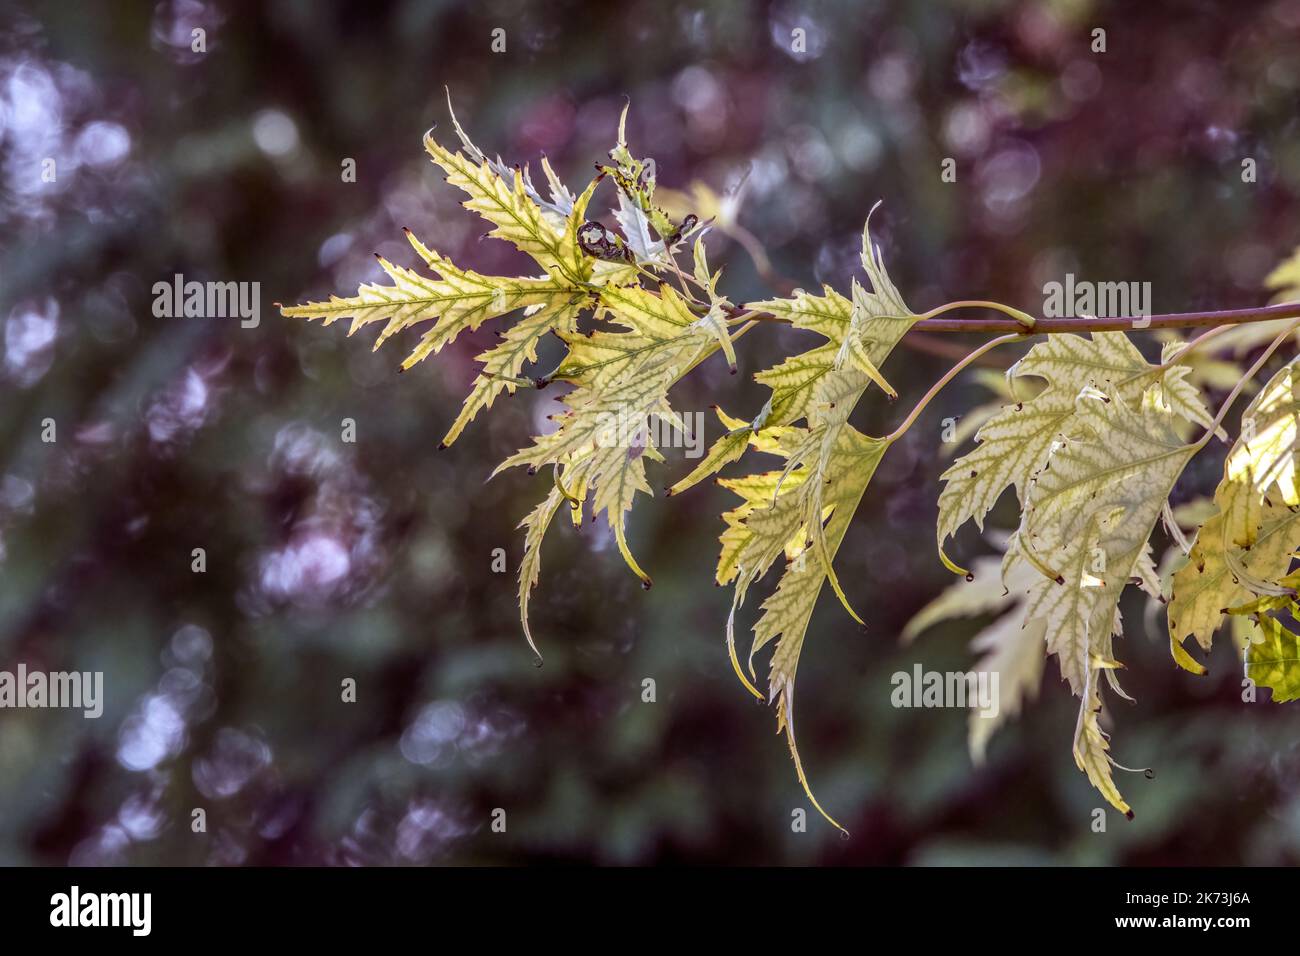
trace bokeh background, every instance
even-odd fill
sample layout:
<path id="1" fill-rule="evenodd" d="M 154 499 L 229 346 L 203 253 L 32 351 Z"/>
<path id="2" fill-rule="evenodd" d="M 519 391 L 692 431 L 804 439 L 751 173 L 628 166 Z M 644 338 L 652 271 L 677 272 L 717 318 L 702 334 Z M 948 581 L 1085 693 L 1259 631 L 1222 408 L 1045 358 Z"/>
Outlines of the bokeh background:
<path id="1" fill-rule="evenodd" d="M 889 676 L 900 668 L 967 669 L 981 618 L 942 625 L 903 647 L 906 620 L 952 580 L 933 554 L 937 477 L 955 450 L 939 441 L 940 421 L 991 398 L 972 376 L 948 390 L 886 459 L 839 557 L 839 577 L 870 619 L 864 634 L 823 594 L 800 666 L 800 743 L 818 797 L 854 834 L 847 842 L 811 813 L 807 833 L 791 832 L 791 810 L 806 805 L 773 718 L 735 683 L 722 643 L 728 595 L 710 584 L 726 493 L 712 486 L 638 506 L 629 534 L 656 587 L 644 593 L 599 527 L 553 529 L 532 614 L 547 664 L 537 669 L 518 629 L 514 576 L 523 544 L 514 527 L 551 478 L 487 474 L 546 414 L 530 392 L 502 401 L 448 452 L 435 448 L 468 388 L 488 327 L 399 378 L 400 342 L 372 354 L 366 336 L 280 318 L 270 303 L 351 291 L 377 274 L 372 251 L 412 265 L 402 225 L 462 264 L 487 272 L 524 266 L 513 248 L 490 240 L 421 151 L 420 136 L 436 121 L 449 136 L 444 86 L 479 145 L 516 163 L 548 157 L 577 186 L 611 146 L 626 96 L 633 151 L 656 157 L 662 186 L 726 188 L 752 169 L 738 221 L 765 241 L 776 270 L 802 284 L 849 285 L 867 209 L 895 279 L 915 309 L 976 296 L 1038 310 L 1043 282 L 1064 276 L 1151 282 L 1156 312 L 1261 304 L 1263 276 L 1297 244 L 1300 2 L 677 2 L 203 2 L 80 4 L 9 1 L 0 22 L 0 668 L 103 670 L 108 702 L 98 722 L 64 711 L 0 711 L 0 864 L 513 864 L 538 862 L 800 864 L 1265 864 L 1300 860 L 1300 710 L 1240 702 L 1240 666 L 1222 641 L 1201 681 L 1173 667 L 1158 620 L 1140 600 L 1126 600 L 1126 687 L 1138 700 L 1112 709 L 1115 756 L 1156 776 L 1121 776 L 1137 819 L 1092 832 L 1092 809 L 1102 805 L 1069 754 L 1077 707 L 1050 661 L 1038 701 L 993 740 L 985 767 L 971 766 L 962 711 L 893 709 Z M 151 285 L 180 272 L 188 279 L 261 282 L 262 321 L 154 318 Z M 951 360 L 924 350 L 898 349 L 885 371 L 903 394 L 897 406 L 865 402 L 855 423 L 870 433 L 892 426 Z M 764 390 L 710 362 L 674 393 L 678 408 L 757 412 Z M 715 232 L 709 246 L 734 302 L 770 294 L 739 245 Z M 763 326 L 743 342 L 747 374 L 816 339 Z M 1223 453 L 1211 449 L 1187 476 L 1180 501 L 1213 489 Z M 992 549 L 968 528 L 954 550 L 966 560 Z M 661 485 L 690 466 L 671 452 Z M 1258 161 L 1258 182 L 1241 182 L 1242 157 Z M 939 181 L 944 157 L 957 159 L 958 182 Z M 340 702 L 340 681 L 357 680 L 358 702 Z M 206 30 L 208 53 L 190 51 L 192 28 Z M 491 571 L 496 547 L 510 553 L 509 573 Z M 339 441 L 343 418 L 357 422 L 356 444 Z M 206 549 L 207 573 L 191 573 L 193 548 Z M 656 679 L 658 702 L 641 702 L 643 678 Z M 496 807 L 508 811 L 506 834 L 488 827 Z M 490 52 L 495 27 L 506 29 L 507 53 Z M 206 809 L 207 832 L 190 831 L 194 807 Z M 1095 27 L 1108 33 L 1104 55 L 1089 49 Z M 791 52 L 792 29 L 806 30 L 806 53 Z M 41 442 L 43 419 L 56 420 L 57 442 Z M 356 183 L 341 181 L 343 159 L 356 160 Z M 56 159 L 57 181 L 42 181 L 43 159 Z"/>

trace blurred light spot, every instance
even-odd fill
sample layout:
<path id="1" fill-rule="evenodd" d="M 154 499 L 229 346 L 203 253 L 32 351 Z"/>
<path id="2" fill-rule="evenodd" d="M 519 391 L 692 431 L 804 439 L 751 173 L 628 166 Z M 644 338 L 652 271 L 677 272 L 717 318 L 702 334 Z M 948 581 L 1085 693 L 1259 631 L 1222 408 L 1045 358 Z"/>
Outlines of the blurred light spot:
<path id="1" fill-rule="evenodd" d="M 284 156 L 294 151 L 298 147 L 299 137 L 296 125 L 288 115 L 278 110 L 271 109 L 259 112 L 254 119 L 252 128 L 254 140 L 263 152 L 271 156 Z"/>
<path id="2" fill-rule="evenodd" d="M 5 108 L 4 112 L 6 139 L 15 157 L 21 157 L 25 164 L 57 151 L 63 127 L 63 104 L 61 95 L 50 73 L 41 66 L 22 62 L 9 76 L 4 90 Z M 10 182 L 11 187 L 23 189 L 24 183 Z M 39 177 L 23 176 L 25 180 Z"/>
<path id="3" fill-rule="evenodd" d="M 5 356 L 4 365 L 8 376 L 22 388 L 30 387 L 42 378 L 53 362 L 53 347 L 57 336 L 59 309 L 58 303 L 52 299 L 46 299 L 42 306 L 20 305 L 13 310 L 5 323 L 4 334 Z"/>
<path id="4" fill-rule="evenodd" d="M 957 66 L 957 76 L 960 82 L 969 89 L 976 91 L 985 91 L 1000 80 L 1006 69 L 1005 57 L 1002 51 L 983 41 L 973 41 L 965 46 L 958 55 Z"/>
<path id="5" fill-rule="evenodd" d="M 131 842 L 129 834 L 119 825 L 107 825 L 93 836 L 77 844 L 69 857 L 69 866 L 123 866 L 127 862 L 125 852 L 130 846 Z"/>
<path id="6" fill-rule="evenodd" d="M 290 830 L 302 816 L 303 806 L 303 799 L 294 795 L 282 798 L 277 798 L 268 805 L 264 805 L 260 811 L 257 826 L 257 834 L 265 840 L 277 840 Z"/>
<path id="7" fill-rule="evenodd" d="M 819 131 L 812 126 L 800 125 L 791 129 L 787 135 L 787 146 L 793 170 L 802 178 L 809 181 L 816 181 L 826 178 L 834 171 L 835 163 L 834 155 Z"/>
<path id="8" fill-rule="evenodd" d="M 0 480 L 0 508 L 9 513 L 27 514 L 31 513 L 35 495 L 34 487 L 31 482 L 10 473 Z"/>
<path id="9" fill-rule="evenodd" d="M 751 196 L 758 198 L 768 195 L 784 183 L 788 175 L 788 166 L 783 155 L 770 147 L 753 160 L 748 185 Z"/>
<path id="10" fill-rule="evenodd" d="M 446 812 L 430 799 L 412 802 L 396 829 L 395 850 L 400 857 L 413 862 L 427 862 L 446 847 L 449 843 L 466 832 L 465 828 L 459 824 Z"/>
<path id="11" fill-rule="evenodd" d="M 75 439 L 79 444 L 101 446 L 112 443 L 116 436 L 116 431 L 111 421 L 83 424 L 76 429 Z"/>
<path id="12" fill-rule="evenodd" d="M 150 770 L 181 751 L 185 737 L 185 721 L 173 701 L 162 694 L 151 694 L 146 696 L 138 712 L 127 718 L 120 729 L 117 759 L 127 770 L 138 771 Z"/>
<path id="13" fill-rule="evenodd" d="M 820 25 L 805 18 L 799 10 L 782 7 L 775 12 L 770 21 L 770 34 L 773 46 L 797 62 L 806 62 L 821 56 L 826 46 L 826 33 Z M 797 28 L 803 31 L 802 51 L 795 50 L 793 31 Z"/>
<path id="14" fill-rule="evenodd" d="M 674 99 L 687 115 L 687 136 L 692 146 L 698 151 L 708 152 L 717 148 L 726 140 L 728 120 L 728 103 L 723 86 L 709 70 L 699 66 L 691 66 L 680 72 L 673 82 L 672 89 Z"/>
<path id="15" fill-rule="evenodd" d="M 195 369 L 189 368 L 182 379 L 170 387 L 151 403 L 145 415 L 149 435 L 152 441 L 158 444 L 169 443 L 200 427 L 205 420 L 210 392 L 206 381 Z"/>
<path id="16" fill-rule="evenodd" d="M 181 627 L 173 636 L 169 644 L 167 655 L 170 661 L 182 666 L 201 667 L 212 657 L 212 640 L 210 634 L 201 627 L 192 624 Z"/>
<path id="17" fill-rule="evenodd" d="M 678 32 L 685 37 L 697 48 L 704 48 L 710 46 L 711 32 L 705 13 L 701 11 L 683 11 L 678 11 Z"/>
<path id="18" fill-rule="evenodd" d="M 161 832 L 166 819 L 156 798 L 146 794 L 133 794 L 127 798 L 119 809 L 117 821 L 123 831 L 136 841 L 145 841 L 155 839 Z"/>
<path id="19" fill-rule="evenodd" d="M 196 786 L 206 797 L 217 799 L 233 796 L 243 789 L 264 769 L 271 764 L 272 754 L 269 745 L 256 737 L 227 726 L 218 731 L 211 752 L 196 759 L 192 775 Z"/>
<path id="20" fill-rule="evenodd" d="M 1212 154 L 1221 161 L 1235 157 L 1241 137 L 1235 130 L 1215 125 L 1210 125 L 1203 132 L 1203 139 Z"/>
<path id="21" fill-rule="evenodd" d="M 287 473 L 312 477 L 323 476 L 337 467 L 339 463 L 338 453 L 321 433 L 301 423 L 296 422 L 285 426 L 277 433 L 274 444 L 273 458 Z"/>
<path id="22" fill-rule="evenodd" d="M 316 593 L 328 593 L 334 584 L 347 576 L 351 566 L 348 550 L 342 543 L 328 535 L 316 533 L 292 543 L 286 547 L 263 558 L 260 574 L 262 589 L 271 594 L 286 597 Z"/>
<path id="23" fill-rule="evenodd" d="M 331 266 L 344 256 L 353 245 L 353 236 L 348 233 L 337 233 L 326 239 L 321 245 L 318 251 L 318 264 L 323 267 Z"/>
<path id="24" fill-rule="evenodd" d="M 1039 179 L 1041 166 L 1037 152 L 1028 143 L 1018 142 L 1004 147 L 979 166 L 977 173 L 977 181 L 985 207 L 996 216 L 1008 217 L 1014 214 L 1019 203 L 1034 187 Z"/>
<path id="25" fill-rule="evenodd" d="M 868 74 L 868 86 L 873 96 L 885 102 L 895 103 L 907 99 L 914 85 L 918 68 L 914 58 L 904 52 L 894 52 L 879 58 L 871 65 Z"/>
<path id="26" fill-rule="evenodd" d="M 291 486 L 297 502 L 279 513 L 278 546 L 263 552 L 256 561 L 253 585 L 239 596 L 247 614 L 269 614 L 276 605 L 289 601 L 306 606 L 357 600 L 379 581 L 379 573 L 392 557 L 384 547 L 383 506 L 369 491 L 369 482 L 352 461 L 342 461 L 333 440 L 298 421 L 279 429 L 264 491 L 274 497 L 277 487 Z"/>
<path id="27" fill-rule="evenodd" d="M 75 146 L 80 159 L 88 165 L 95 167 L 108 167 L 119 163 L 130 153 L 131 137 L 125 128 L 117 123 L 101 121 L 95 121 L 86 126 L 77 137 Z"/>
<path id="28" fill-rule="evenodd" d="M 708 113 L 718 108 L 723 96 L 723 91 L 721 85 L 709 70 L 697 65 L 692 65 L 681 71 L 672 82 L 672 95 L 678 105 L 689 113 L 698 114 Z"/>
<path id="29" fill-rule="evenodd" d="M 861 121 L 850 121 L 841 125 L 835 133 L 835 148 L 837 154 L 845 166 L 856 172 L 864 172 L 873 169 L 878 165 L 882 152 L 881 139 L 871 127 Z"/>
<path id="30" fill-rule="evenodd" d="M 422 709 L 412 724 L 403 732 L 399 746 L 403 756 L 412 763 L 429 766 L 445 763 L 445 758 L 454 753 L 456 741 L 465 728 L 466 716 L 464 709 L 457 703 L 444 701 L 430 704 Z"/>
<path id="31" fill-rule="evenodd" d="M 198 63 L 215 48 L 214 30 L 223 22 L 224 16 L 215 5 L 202 3 L 198 0 L 167 0 L 156 5 L 152 27 L 152 36 L 156 42 L 166 47 L 174 60 L 186 64 Z M 206 53 L 193 51 L 193 31 L 197 28 L 205 30 Z"/>
<path id="32" fill-rule="evenodd" d="M 989 122 L 984 112 L 977 103 L 969 102 L 957 103 L 949 112 L 944 123 L 944 138 L 949 148 L 960 154 L 969 155 L 982 153 L 986 149 L 990 139 Z"/>

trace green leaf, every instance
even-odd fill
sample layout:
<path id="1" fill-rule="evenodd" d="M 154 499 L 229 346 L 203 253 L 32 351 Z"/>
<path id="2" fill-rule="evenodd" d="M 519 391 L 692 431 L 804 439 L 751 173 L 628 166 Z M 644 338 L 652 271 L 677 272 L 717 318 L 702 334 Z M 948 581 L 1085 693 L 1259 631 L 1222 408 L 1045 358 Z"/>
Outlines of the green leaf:
<path id="1" fill-rule="evenodd" d="M 1297 486 L 1296 465 L 1300 450 L 1297 440 L 1297 422 L 1300 418 L 1300 397 L 1296 394 L 1298 360 L 1294 360 L 1275 374 L 1242 414 L 1242 432 L 1226 457 L 1223 476 L 1214 495 L 1215 514 L 1200 529 L 1187 562 L 1175 575 L 1168 617 L 1172 651 L 1180 665 L 1199 672 L 1204 669 L 1180 648 L 1183 640 L 1192 635 L 1206 652 L 1227 608 L 1242 604 L 1258 594 L 1285 595 L 1292 592 L 1277 581 L 1290 569 L 1297 520 L 1300 516 L 1300 490 Z"/>
<path id="2" fill-rule="evenodd" d="M 1274 617 L 1259 615 L 1251 642 L 1246 648 L 1245 675 L 1257 685 L 1271 688 L 1273 703 L 1283 703 L 1300 699 L 1300 636 L 1290 630 Z M 1289 608 L 1292 619 L 1300 613 L 1300 606 L 1292 602 Z"/>
<path id="3" fill-rule="evenodd" d="M 565 334 L 571 351 L 550 378 L 574 383 L 577 387 L 561 399 L 568 410 L 558 417 L 558 428 L 505 460 L 493 474 L 521 464 L 535 470 L 547 465 L 563 465 L 571 494 L 583 502 L 591 492 L 594 514 L 604 512 L 625 562 L 648 588 L 652 580 L 636 561 L 626 540 L 626 517 L 638 493 L 653 495 L 645 474 L 645 460 L 662 461 L 654 435 L 665 426 L 684 433 L 686 427 L 670 406 L 667 392 L 689 370 L 720 348 L 715 328 L 700 322 L 681 295 L 665 283 L 655 292 L 640 288 L 606 287 L 598 291 L 597 313 L 625 331 L 601 331 L 588 336 Z"/>
<path id="4" fill-rule="evenodd" d="M 1077 436 L 1081 424 L 1075 420 L 1076 399 L 1085 388 L 1095 388 L 1116 401 L 1133 407 L 1152 384 L 1161 384 L 1166 403 L 1179 417 L 1208 427 L 1212 421 L 1195 388 L 1185 381 L 1188 368 L 1176 365 L 1167 369 L 1148 364 L 1124 333 L 1095 333 L 1089 338 L 1067 334 L 1055 334 L 1035 346 L 1006 373 L 1013 394 L 1021 378 L 1043 378 L 1048 385 L 1033 398 L 1004 407 L 977 431 L 975 449 L 955 461 L 940 477 L 946 483 L 940 497 L 937 537 L 941 555 L 945 542 L 969 519 L 983 530 L 984 518 L 1007 488 L 1013 487 L 1023 506 L 1030 483 L 1043 468 L 1055 442 Z"/>
<path id="5" fill-rule="evenodd" d="M 918 317 L 903 302 L 865 228 L 861 262 L 873 286 L 870 292 L 855 281 L 850 300 L 829 289 L 819 298 L 798 290 L 791 298 L 752 303 L 746 307 L 787 317 L 796 327 L 817 331 L 827 343 L 754 377 L 774 390 L 761 416 L 765 429 L 789 427 L 802 418 L 807 426 L 785 432 L 774 449 L 788 458 L 784 470 L 720 482 L 743 497 L 742 505 L 726 513 L 717 576 L 719 583 L 734 582 L 733 603 L 727 626 L 727 648 L 737 675 L 751 693 L 763 698 L 752 682 L 754 654 L 774 642 L 767 696 L 777 710 L 778 729 L 785 730 L 798 777 L 814 807 L 838 827 L 814 797 L 798 753 L 793 718 L 795 674 L 811 614 L 825 582 L 854 620 L 863 623 L 850 604 L 833 568 L 835 555 L 873 473 L 890 442 L 867 437 L 847 424 L 850 413 L 872 383 L 888 388 L 877 369 Z M 764 602 L 749 655 L 749 678 L 742 670 L 735 649 L 735 615 L 752 584 L 761 578 L 782 552 L 790 560 L 773 594 Z"/>
<path id="6" fill-rule="evenodd" d="M 1294 360 L 1275 374 L 1242 414 L 1241 435 L 1227 457 L 1223 482 L 1216 493 L 1216 501 L 1224 517 L 1224 534 L 1234 547 L 1248 548 L 1255 543 L 1261 523 L 1266 493 L 1276 503 L 1292 507 L 1300 506 L 1300 490 L 1297 486 L 1297 463 L 1300 459 L 1300 445 L 1297 441 L 1297 426 L 1300 421 L 1300 370 L 1297 365 L 1300 360 Z"/>
<path id="7" fill-rule="evenodd" d="M 1061 671 L 1076 694 L 1082 694 L 1090 658 L 1111 661 L 1110 638 L 1116 630 L 1119 595 L 1137 571 L 1153 529 L 1174 484 L 1197 447 L 1181 443 L 1173 428 L 1173 417 L 1158 388 L 1149 389 L 1137 411 L 1089 387 L 1077 398 L 1075 415 L 1083 436 L 1061 443 L 1031 486 L 1013 555 L 1028 561 L 1043 572 L 1029 592 L 1026 620 L 1046 620 L 1049 651 L 1058 655 Z"/>
<path id="8" fill-rule="evenodd" d="M 1104 664 L 1096 662 L 1087 671 L 1075 733 L 1074 754 L 1077 766 L 1086 774 L 1089 780 L 1111 805 L 1131 819 L 1134 813 L 1114 783 L 1112 768 L 1117 765 L 1109 752 L 1109 736 L 1100 726 L 1102 702 L 1099 684 L 1096 678 L 1096 670 Z"/>
<path id="9" fill-rule="evenodd" d="M 575 295 L 574 286 L 549 278 L 514 278 L 487 276 L 458 267 L 425 246 L 408 231 L 407 240 L 439 277 L 433 280 L 378 256 L 378 262 L 393 283 L 390 287 L 367 283 L 361 285 L 356 296 L 348 298 L 333 296 L 326 302 L 311 302 L 280 309 L 284 316 L 323 320 L 327 326 L 342 318 L 351 318 L 349 336 L 365 326 L 382 320 L 387 323 L 375 343 L 376 349 L 396 333 L 417 324 L 436 321 L 401 367 L 406 368 L 437 352 L 463 332 L 477 328 L 485 321 L 525 308 L 572 306 Z"/>
<path id="10" fill-rule="evenodd" d="M 578 199 L 566 220 L 559 222 L 556 216 L 548 214 L 537 201 L 523 170 L 517 167 L 507 176 L 479 153 L 470 156 L 448 150 L 437 142 L 430 133 L 425 136 L 424 145 L 432 160 L 446 172 L 448 182 L 465 192 L 470 198 L 463 203 L 464 207 L 476 212 L 494 226 L 488 235 L 507 241 L 529 255 L 550 275 L 570 286 L 578 286 L 590 278 L 592 260 L 585 256 L 577 240 L 577 231 L 582 225 L 586 202 Z M 584 194 L 589 197 L 595 183 Z"/>

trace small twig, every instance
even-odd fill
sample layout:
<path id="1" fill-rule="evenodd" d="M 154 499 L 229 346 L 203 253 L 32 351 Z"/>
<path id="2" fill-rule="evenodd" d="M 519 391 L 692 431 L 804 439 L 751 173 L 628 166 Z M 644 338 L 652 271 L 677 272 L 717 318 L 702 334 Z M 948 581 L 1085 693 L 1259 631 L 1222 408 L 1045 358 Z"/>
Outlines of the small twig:
<path id="1" fill-rule="evenodd" d="M 1221 406 L 1213 422 L 1196 444 L 1198 450 L 1206 445 L 1211 437 L 1217 432 L 1228 412 L 1246 384 L 1251 381 L 1284 340 L 1300 326 L 1300 318 L 1289 325 L 1275 337 L 1265 350 L 1235 385 Z"/>
<path id="2" fill-rule="evenodd" d="M 909 429 L 932 399 L 964 369 L 986 353 L 999 346 L 1021 339 L 1020 334 L 1007 334 L 984 343 L 958 362 L 927 391 L 901 425 L 882 440 L 891 443 L 899 438 Z"/>

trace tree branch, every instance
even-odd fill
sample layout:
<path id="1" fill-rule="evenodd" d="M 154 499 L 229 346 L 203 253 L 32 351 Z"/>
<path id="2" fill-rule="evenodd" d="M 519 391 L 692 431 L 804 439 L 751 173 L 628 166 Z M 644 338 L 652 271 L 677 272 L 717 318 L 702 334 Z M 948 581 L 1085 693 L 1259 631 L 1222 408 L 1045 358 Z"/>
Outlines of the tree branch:
<path id="1" fill-rule="evenodd" d="M 1041 334 L 1075 333 L 1105 331 L 1143 331 L 1236 325 L 1300 317 L 1300 301 L 1246 309 L 1164 314 L 1144 317 L 1099 318 L 1095 317 L 1038 318 L 1031 330 L 1013 318 L 922 318 L 913 324 L 912 330 L 929 333 L 973 333 L 996 334 L 1019 333 L 1026 337 Z M 743 318 L 747 320 L 785 322 L 783 318 L 768 313 L 732 307 L 728 310 L 732 318 Z"/>

